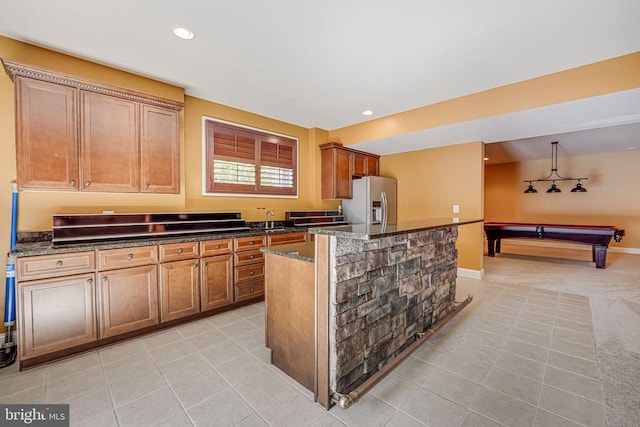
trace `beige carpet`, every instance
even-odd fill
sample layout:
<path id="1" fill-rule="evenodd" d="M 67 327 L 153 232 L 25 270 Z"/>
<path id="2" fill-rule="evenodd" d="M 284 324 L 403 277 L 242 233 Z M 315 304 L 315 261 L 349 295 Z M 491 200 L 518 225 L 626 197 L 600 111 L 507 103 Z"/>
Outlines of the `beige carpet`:
<path id="1" fill-rule="evenodd" d="M 493 258 L 484 256 L 485 277 L 483 282 L 503 285 L 532 287 L 587 296 L 590 301 L 598 364 L 605 400 L 608 425 L 612 427 L 625 426 L 640 426 L 640 255 L 625 254 L 609 252 L 606 269 L 596 269 L 590 258 L 590 250 L 566 249 L 530 246 L 504 240 L 501 254 Z"/>

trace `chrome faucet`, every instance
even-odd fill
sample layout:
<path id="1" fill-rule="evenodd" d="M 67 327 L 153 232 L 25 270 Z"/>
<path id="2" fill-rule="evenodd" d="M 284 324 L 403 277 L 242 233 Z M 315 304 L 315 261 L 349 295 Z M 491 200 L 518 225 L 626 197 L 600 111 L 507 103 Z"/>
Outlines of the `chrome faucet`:
<path id="1" fill-rule="evenodd" d="M 269 228 L 268 219 L 269 215 L 274 216 L 274 212 L 271 210 L 270 210 L 266 212 L 265 221 L 265 229 L 268 228 Z"/>

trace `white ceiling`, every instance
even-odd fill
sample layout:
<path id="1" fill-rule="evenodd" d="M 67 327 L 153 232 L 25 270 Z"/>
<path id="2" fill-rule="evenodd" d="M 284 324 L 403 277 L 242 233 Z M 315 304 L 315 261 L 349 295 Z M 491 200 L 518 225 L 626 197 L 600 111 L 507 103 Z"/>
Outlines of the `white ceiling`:
<path id="1" fill-rule="evenodd" d="M 321 1 L 299 0 L 94 0 L 0 0 L 0 34 L 184 87 L 187 94 L 306 127 L 317 127 L 330 130 L 472 93 L 627 54 L 640 51 L 640 0 L 446 0 L 325 0 Z M 486 141 L 523 138 L 557 132 L 558 123 L 539 122 L 533 134 L 517 131 L 507 114 L 495 124 L 506 128 L 508 137 Z M 444 145 L 453 137 L 442 128 L 434 134 L 442 140 L 423 142 L 421 134 L 403 136 L 410 146 Z M 637 118 L 640 109 L 629 112 L 638 98 L 638 93 L 612 100 L 620 114 Z M 597 114 L 587 119 L 593 128 L 622 123 L 626 119 L 601 110 L 604 125 L 595 126 L 599 119 Z M 176 38 L 170 30 L 178 24 L 193 29 L 196 38 L 187 41 Z M 480 140 L 481 128 L 473 129 L 474 123 L 469 123 L 472 140 Z M 521 122 L 535 120 L 536 111 L 530 116 L 515 117 Z M 367 118 L 361 114 L 367 108 L 375 112 Z M 585 125 L 561 130 L 586 129 Z M 396 145 L 392 140 L 382 152 Z"/>

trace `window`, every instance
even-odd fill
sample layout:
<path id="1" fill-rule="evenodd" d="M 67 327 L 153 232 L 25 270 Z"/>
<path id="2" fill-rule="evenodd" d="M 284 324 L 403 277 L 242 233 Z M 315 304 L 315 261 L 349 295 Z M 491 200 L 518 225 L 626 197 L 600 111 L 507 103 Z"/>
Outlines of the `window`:
<path id="1" fill-rule="evenodd" d="M 206 153 L 205 178 L 206 193 L 224 193 L 297 196 L 297 139 L 273 134 L 262 131 L 207 119 L 204 119 Z"/>

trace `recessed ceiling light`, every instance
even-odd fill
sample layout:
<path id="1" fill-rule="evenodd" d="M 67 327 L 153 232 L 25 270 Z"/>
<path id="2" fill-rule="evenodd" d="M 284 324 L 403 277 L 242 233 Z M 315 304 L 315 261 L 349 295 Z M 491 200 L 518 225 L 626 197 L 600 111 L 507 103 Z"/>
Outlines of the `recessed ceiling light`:
<path id="1" fill-rule="evenodd" d="M 366 116 L 369 116 L 373 114 L 373 111 L 369 110 L 364 110 L 362 114 Z"/>
<path id="2" fill-rule="evenodd" d="M 488 161 L 489 159 L 489 157 L 484 157 L 483 159 L 484 161 Z"/>
<path id="3" fill-rule="evenodd" d="M 178 37 L 187 40 L 193 39 L 194 37 L 194 33 L 190 30 L 188 28 L 182 27 L 174 27 L 173 29 L 173 33 Z"/>

